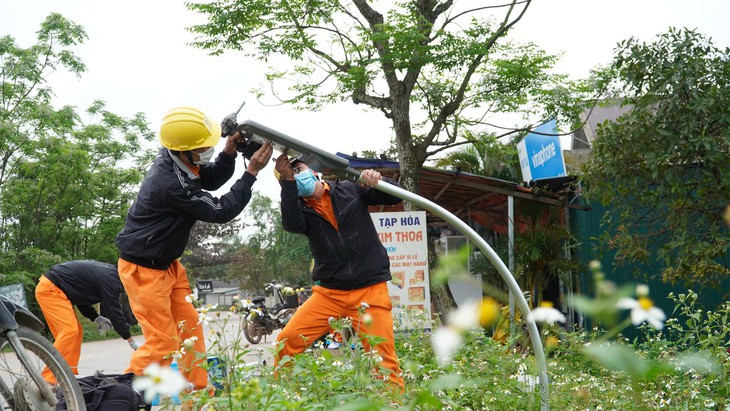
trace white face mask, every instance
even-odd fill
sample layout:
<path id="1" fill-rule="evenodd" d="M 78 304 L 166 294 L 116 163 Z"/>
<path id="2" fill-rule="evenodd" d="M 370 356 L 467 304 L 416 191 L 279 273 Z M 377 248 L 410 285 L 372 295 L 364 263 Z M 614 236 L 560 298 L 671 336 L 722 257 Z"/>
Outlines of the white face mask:
<path id="1" fill-rule="evenodd" d="M 196 161 L 193 162 L 198 165 L 203 165 L 209 163 L 213 157 L 215 153 L 215 151 L 214 147 L 211 147 L 205 151 L 201 153 L 196 153 L 200 158 L 200 160 Z"/>

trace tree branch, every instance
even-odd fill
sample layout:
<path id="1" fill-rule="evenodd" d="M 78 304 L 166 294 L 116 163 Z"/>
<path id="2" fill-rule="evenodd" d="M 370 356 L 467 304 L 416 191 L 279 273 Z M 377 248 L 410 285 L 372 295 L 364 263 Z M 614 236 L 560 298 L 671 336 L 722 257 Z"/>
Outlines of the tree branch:
<path id="1" fill-rule="evenodd" d="M 431 129 L 422 141 L 416 145 L 417 149 L 425 152 L 434 140 L 442 130 L 447 118 L 454 114 L 461 104 L 463 100 L 471 78 L 481 64 L 487 53 L 482 53 L 475 56 L 471 62 L 455 96 L 449 103 L 445 104 L 437 117 L 433 122 Z M 532 0 L 526 0 L 522 3 L 515 0 L 511 5 L 500 27 L 496 30 L 485 44 L 485 50 L 490 50 L 499 38 L 503 35 L 523 17 Z M 516 4 L 526 4 L 519 15 L 511 21 L 509 20 Z"/>

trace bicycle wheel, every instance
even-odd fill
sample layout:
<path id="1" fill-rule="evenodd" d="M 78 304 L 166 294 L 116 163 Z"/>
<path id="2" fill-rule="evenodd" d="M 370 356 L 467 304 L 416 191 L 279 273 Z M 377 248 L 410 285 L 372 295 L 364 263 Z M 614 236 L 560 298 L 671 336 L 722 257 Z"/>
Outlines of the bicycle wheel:
<path id="1" fill-rule="evenodd" d="M 2 380 L 0 392 L 3 410 L 24 411 L 43 411 L 52 410 L 56 408 L 44 399 L 28 371 L 22 365 L 7 338 L 3 334 L 0 338 L 0 376 Z M 39 375 L 47 365 L 56 378 L 58 385 L 52 390 L 63 389 L 69 411 L 85 411 L 86 409 L 81 389 L 70 367 L 60 354 L 47 339 L 37 332 L 21 325 L 16 332 L 19 339 L 25 350 L 25 354 L 30 365 Z"/>

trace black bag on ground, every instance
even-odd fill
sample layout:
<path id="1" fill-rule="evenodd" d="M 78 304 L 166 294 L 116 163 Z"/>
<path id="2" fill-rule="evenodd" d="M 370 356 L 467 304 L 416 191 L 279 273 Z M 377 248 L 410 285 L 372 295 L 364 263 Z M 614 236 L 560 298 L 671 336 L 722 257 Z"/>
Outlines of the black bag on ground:
<path id="1" fill-rule="evenodd" d="M 135 376 L 133 373 L 117 374 L 104 374 L 98 371 L 92 376 L 82 377 L 77 379 L 82 391 L 87 411 L 137 411 L 141 409 L 150 410 L 151 406 L 145 404 L 143 396 L 135 391 L 132 386 L 132 382 Z M 56 406 L 56 411 L 64 411 L 68 409 L 64 396 L 63 390 L 61 388 L 55 393 L 59 403 Z"/>

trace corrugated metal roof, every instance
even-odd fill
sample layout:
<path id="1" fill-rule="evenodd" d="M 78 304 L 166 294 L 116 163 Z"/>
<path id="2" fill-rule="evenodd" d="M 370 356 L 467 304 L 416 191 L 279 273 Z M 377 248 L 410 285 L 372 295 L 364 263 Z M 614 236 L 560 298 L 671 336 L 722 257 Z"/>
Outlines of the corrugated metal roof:
<path id="1" fill-rule="evenodd" d="M 539 202 L 561 207 L 572 207 L 568 202 L 568 193 L 556 193 L 542 190 L 534 191 L 514 182 L 462 172 L 423 167 L 420 174 L 420 190 L 418 194 L 444 208 L 464 221 L 473 221 L 484 227 L 502 233 L 507 233 L 507 200 L 510 195 L 515 198 L 515 209 L 517 230 L 520 230 L 521 219 L 519 209 L 524 202 Z M 397 181 L 400 173 L 399 163 L 391 160 L 362 159 L 339 153 L 336 154 L 350 161 L 350 166 L 357 169 L 372 168 Z M 371 207 L 372 212 L 402 211 L 404 207 L 400 204 L 395 206 L 385 206 Z M 444 221 L 440 217 L 427 213 L 428 225 L 443 225 Z"/>

